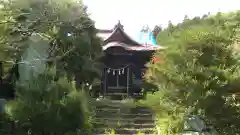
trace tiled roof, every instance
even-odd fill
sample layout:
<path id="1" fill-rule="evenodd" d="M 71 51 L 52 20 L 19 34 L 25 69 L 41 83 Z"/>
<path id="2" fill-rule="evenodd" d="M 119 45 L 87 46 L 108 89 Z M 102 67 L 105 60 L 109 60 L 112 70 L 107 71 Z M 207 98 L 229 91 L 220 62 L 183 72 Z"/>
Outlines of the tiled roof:
<path id="1" fill-rule="evenodd" d="M 110 47 L 116 46 L 120 46 L 127 50 L 144 51 L 149 51 L 154 50 L 163 49 L 163 47 L 157 45 L 154 38 L 153 39 L 153 35 L 150 34 L 152 33 L 147 33 L 147 38 L 146 36 L 144 40 L 144 34 L 146 34 L 146 32 L 141 32 L 142 35 L 140 35 L 139 40 L 140 41 L 137 41 L 133 39 L 128 35 L 124 32 L 123 27 L 119 21 L 117 25 L 116 24 L 113 30 L 97 30 L 100 32 L 96 35 L 98 36 L 104 40 L 103 50 L 105 50 Z"/>
<path id="2" fill-rule="evenodd" d="M 146 45 L 134 46 L 120 42 L 111 42 L 103 46 L 103 50 L 105 50 L 111 47 L 113 47 L 117 46 L 122 47 L 127 50 L 138 51 L 152 51 L 161 49 L 165 49 L 164 48 L 160 46 L 150 45 Z"/>

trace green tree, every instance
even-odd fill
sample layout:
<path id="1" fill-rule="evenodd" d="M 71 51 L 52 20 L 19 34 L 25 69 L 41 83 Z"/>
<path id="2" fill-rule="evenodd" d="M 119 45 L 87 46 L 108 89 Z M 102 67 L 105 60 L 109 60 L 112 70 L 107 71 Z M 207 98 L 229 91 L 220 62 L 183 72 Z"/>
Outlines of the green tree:
<path id="1" fill-rule="evenodd" d="M 101 64 L 96 63 L 101 51 L 101 41 L 96 35 L 96 30 L 93 22 L 88 16 L 86 12 L 86 8 L 81 1 L 75 2 L 71 0 L 52 0 L 54 1 L 44 0 L 40 1 L 36 0 L 16 0 L 14 1 L 2 1 L 3 8 L 1 10 L 4 12 L 6 16 L 2 21 L 9 25 L 7 29 L 8 32 L 2 36 L 6 37 L 3 43 L 8 53 L 7 57 L 10 57 L 10 63 L 15 64 L 15 61 L 21 57 L 26 49 L 33 44 L 46 44 L 43 40 L 48 40 L 49 48 L 48 57 L 45 61 L 59 65 L 59 72 L 63 71 L 67 71 L 69 78 L 73 78 L 76 73 L 80 74 L 83 82 L 93 80 L 93 78 L 99 75 L 99 68 Z M 33 34 L 38 34 L 42 38 L 34 43 L 30 42 Z"/>
<path id="2" fill-rule="evenodd" d="M 168 21 L 168 26 L 170 34 L 171 33 L 174 31 L 174 26 L 171 21 Z"/>
<path id="3" fill-rule="evenodd" d="M 240 87 L 238 83 L 240 79 L 239 53 L 234 53 L 233 45 L 236 44 L 237 32 L 239 22 L 238 19 L 238 15 L 227 14 L 229 15 L 213 16 L 200 20 L 201 21 L 190 20 L 177 25 L 170 37 L 162 37 L 164 33 L 168 33 L 170 28 L 168 28 L 158 36 L 158 41 L 165 42 L 169 49 L 156 53 L 156 57 L 164 59 L 165 60 L 154 64 L 149 64 L 149 68 L 146 76 L 146 80 L 158 87 L 159 91 L 155 95 L 151 95 L 148 102 L 156 109 L 161 109 L 160 114 L 160 125 L 162 125 L 164 134 L 178 134 L 183 131 L 183 125 L 185 117 L 192 115 L 200 115 L 208 124 L 212 124 L 220 133 L 225 135 L 240 134 L 240 131 L 238 127 L 240 127 L 239 119 L 240 111 L 239 106 L 240 100 L 236 97 L 237 92 Z M 231 18 L 226 21 L 226 18 Z M 233 15 L 234 19 L 230 17 Z"/>
<path id="4" fill-rule="evenodd" d="M 183 22 L 184 21 L 188 21 L 189 19 L 190 18 L 186 15 L 185 14 Z"/>
<path id="5" fill-rule="evenodd" d="M 162 31 L 162 27 L 160 25 L 156 25 L 153 30 L 152 32 L 155 39 L 156 39 L 158 34 Z"/>
<path id="6" fill-rule="evenodd" d="M 87 130 L 91 130 L 91 119 L 89 110 L 91 106 L 87 96 L 83 92 L 76 89 L 74 81 L 69 81 L 76 73 L 80 73 L 80 79 L 90 81 L 97 76 L 98 66 L 96 61 L 101 52 L 100 39 L 96 37 L 96 32 L 93 21 L 89 18 L 86 12 L 86 8 L 81 1 L 77 2 L 72 0 L 20 0 L 6 1 L 4 0 L 0 2 L 3 6 L 0 10 L 4 17 L 0 21 L 0 28 L 6 28 L 0 34 L 1 45 L 0 43 L 1 53 L 8 59 L 1 59 L 6 63 L 10 63 L 13 65 L 25 63 L 35 63 L 39 60 L 46 62 L 52 67 L 56 66 L 56 71 L 49 71 L 38 74 L 34 76 L 25 83 L 17 82 L 16 89 L 16 98 L 7 105 L 6 113 L 6 117 L 12 121 L 16 126 L 14 130 L 19 134 L 25 135 L 30 133 L 36 135 L 49 135 L 56 134 L 61 135 L 92 134 Z M 20 59 L 27 53 L 29 56 L 32 52 L 27 49 L 46 45 L 49 48 L 46 52 L 47 57 L 43 56 L 39 58 L 33 58 L 28 61 Z M 64 75 L 55 75 L 56 72 L 64 73 Z"/>

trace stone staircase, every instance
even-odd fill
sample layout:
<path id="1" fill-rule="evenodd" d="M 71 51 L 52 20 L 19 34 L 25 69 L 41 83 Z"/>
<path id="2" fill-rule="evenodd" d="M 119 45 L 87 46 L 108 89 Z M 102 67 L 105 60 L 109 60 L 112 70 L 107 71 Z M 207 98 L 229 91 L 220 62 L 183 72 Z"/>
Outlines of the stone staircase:
<path id="1" fill-rule="evenodd" d="M 138 107 L 135 105 L 127 103 L 124 103 L 124 101 L 114 101 L 108 100 L 110 101 L 99 101 L 97 102 L 96 113 L 96 118 L 94 124 L 94 129 L 93 133 L 96 135 L 112 134 L 127 135 L 147 134 L 156 135 L 155 128 L 155 122 L 154 117 L 152 112 L 149 108 L 143 107 Z"/>

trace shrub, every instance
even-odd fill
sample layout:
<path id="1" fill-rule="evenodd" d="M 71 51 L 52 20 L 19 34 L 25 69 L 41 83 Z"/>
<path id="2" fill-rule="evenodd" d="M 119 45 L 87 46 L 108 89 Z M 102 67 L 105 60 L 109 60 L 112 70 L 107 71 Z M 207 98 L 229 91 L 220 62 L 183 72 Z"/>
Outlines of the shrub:
<path id="1" fill-rule="evenodd" d="M 78 91 L 75 87 L 75 83 L 68 82 L 66 78 L 61 78 L 57 81 L 54 81 L 54 75 L 49 71 L 43 74 L 42 74 L 26 83 L 22 84 L 17 83 L 17 98 L 7 104 L 6 113 L 11 120 L 15 122 L 15 131 L 20 135 L 25 135 L 29 133 L 36 135 L 63 135 L 90 134 L 91 128 L 91 110 L 90 106 L 91 102 L 83 91 Z"/>

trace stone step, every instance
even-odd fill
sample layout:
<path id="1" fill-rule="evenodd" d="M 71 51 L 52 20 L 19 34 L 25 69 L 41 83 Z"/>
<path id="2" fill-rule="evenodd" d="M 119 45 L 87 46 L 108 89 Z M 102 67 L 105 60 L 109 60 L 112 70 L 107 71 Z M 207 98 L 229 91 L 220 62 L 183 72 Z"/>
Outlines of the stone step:
<path id="1" fill-rule="evenodd" d="M 103 108 L 101 109 L 97 109 L 95 110 L 96 114 L 99 113 L 113 114 L 115 114 L 118 113 L 116 114 L 120 113 L 121 110 L 119 109 L 113 109 L 107 108 Z"/>
<path id="2" fill-rule="evenodd" d="M 148 125 L 155 124 L 155 121 L 153 120 L 133 120 L 135 121 L 131 120 L 106 120 L 100 119 L 102 120 L 96 120 L 93 122 L 91 122 L 95 125 L 112 125 L 110 124 L 117 125 Z"/>
<path id="3" fill-rule="evenodd" d="M 115 133 L 114 135 L 129 135 L 129 134 L 117 134 Z M 109 135 L 109 134 L 93 134 L 93 135 Z M 147 134 L 147 135 L 158 135 L 155 132 L 154 134 Z M 138 135 L 138 134 L 133 134 L 133 135 Z M 140 135 L 142 135 L 141 133 Z M 111 135 L 111 134 L 110 134 Z"/>
<path id="4" fill-rule="evenodd" d="M 95 115 L 95 117 L 100 118 L 111 118 L 109 119 L 113 118 L 117 118 L 130 119 L 140 119 L 138 118 L 146 119 L 150 119 L 154 118 L 154 116 L 150 114 L 134 114 L 136 115 L 132 114 L 119 113 L 117 114 L 118 113 L 114 114 L 107 114 L 106 112 L 104 116 L 104 113 L 99 113 Z"/>
<path id="5" fill-rule="evenodd" d="M 155 123 L 155 120 L 151 119 L 125 119 L 111 118 L 96 118 L 94 122 L 97 123 L 109 123 L 114 122 L 118 123 L 116 122 L 125 123 L 129 123 L 142 124 Z"/>
<path id="6" fill-rule="evenodd" d="M 139 135 L 137 134 L 116 134 L 116 133 L 113 135 Z M 100 134 L 92 134 L 95 135 L 112 135 L 110 134 L 104 134 L 98 133 Z M 154 132 L 153 134 L 145 134 L 148 135 L 156 135 L 158 134 Z M 142 135 L 141 133 L 140 135 Z"/>
<path id="7" fill-rule="evenodd" d="M 114 106 L 112 105 L 99 105 L 95 108 L 98 109 L 107 108 L 116 109 L 123 108 L 119 105 Z"/>
<path id="8" fill-rule="evenodd" d="M 102 134 L 106 133 L 105 130 L 111 133 L 111 129 L 114 129 L 116 135 L 119 134 L 124 135 L 131 135 L 140 133 L 138 132 L 145 134 L 154 134 L 155 124 L 154 116 L 152 110 L 146 107 L 140 107 L 136 106 L 133 102 L 126 100 L 125 101 L 115 100 L 116 101 L 110 100 L 102 99 L 96 101 L 96 113 L 95 118 L 93 123 L 93 127 L 95 127 L 95 129 L 94 133 L 97 134 Z"/>
<path id="9" fill-rule="evenodd" d="M 138 130 L 134 129 L 127 129 L 115 128 L 117 129 L 113 129 L 116 135 L 117 134 L 122 134 L 120 135 L 124 134 L 127 135 L 131 135 L 140 133 L 147 134 L 153 134 L 155 133 L 154 129 L 136 129 Z M 95 128 L 94 131 L 95 134 L 103 134 L 107 132 L 111 132 L 112 129 L 99 128 Z"/>
<path id="10" fill-rule="evenodd" d="M 99 106 L 104 105 L 117 106 L 121 107 L 122 106 L 126 106 L 130 105 L 125 103 L 129 101 L 123 100 L 114 100 L 104 99 L 100 99 L 95 101 L 97 103 L 94 103 L 98 106 L 101 105 Z"/>
<path id="11" fill-rule="evenodd" d="M 104 113 L 97 113 L 95 116 L 95 117 L 100 118 L 110 118 L 114 117 L 115 118 L 119 117 L 122 118 L 127 118 L 125 119 L 132 118 L 130 119 L 135 118 L 147 118 L 151 119 L 155 117 L 151 114 L 143 114 L 139 113 L 135 114 L 131 114 L 119 113 L 121 114 L 117 113 L 111 114 L 112 113 L 108 113 L 102 112 Z"/>
<path id="12" fill-rule="evenodd" d="M 131 111 L 133 113 L 142 113 L 147 114 L 151 114 L 154 112 L 152 110 L 144 107 L 145 108 L 141 107 L 136 107 L 138 108 L 132 108 Z"/>
<path id="13" fill-rule="evenodd" d="M 111 111 L 96 111 L 95 115 L 98 117 L 105 116 L 103 117 L 107 116 L 109 117 L 122 116 L 127 118 L 142 117 L 153 117 L 153 114 L 151 113 L 130 113 L 130 112 L 126 110 L 120 111 L 122 110 L 118 111 L 113 111 L 113 110 Z"/>
<path id="14" fill-rule="evenodd" d="M 96 109 L 109 108 L 113 109 L 126 108 L 130 108 L 128 109 L 132 108 L 132 106 L 128 106 L 124 105 L 126 106 L 121 106 L 121 104 L 119 105 L 100 105 L 96 106 Z"/>
<path id="15" fill-rule="evenodd" d="M 110 118 L 106 116 L 104 117 L 98 117 L 100 118 L 96 117 L 95 120 L 105 120 L 114 121 L 118 120 L 119 122 L 119 120 L 124 121 L 131 121 L 142 120 L 142 121 L 146 120 L 147 121 L 154 120 L 154 118 L 150 117 L 141 118 L 143 117 L 128 118 L 122 118 L 121 116 L 119 117 Z"/>
<path id="16" fill-rule="evenodd" d="M 104 107 L 106 108 L 96 108 L 96 111 L 120 111 L 122 109 L 118 108 L 112 108 L 108 107 L 110 108 Z"/>
<path id="17" fill-rule="evenodd" d="M 141 114 L 139 113 L 146 114 L 152 114 L 153 112 L 152 110 L 148 109 L 135 108 L 123 107 L 119 108 L 121 107 L 117 108 L 119 107 L 97 107 L 96 110 L 97 112 L 101 112 L 105 111 L 106 112 L 118 112 L 123 111 L 121 112 L 126 111 L 124 112 L 128 111 L 129 113 L 133 113 L 133 114 L 137 113 Z"/>
<path id="18" fill-rule="evenodd" d="M 129 94 L 125 93 L 117 92 L 119 93 L 115 92 L 109 92 L 104 94 L 106 95 L 104 96 L 127 96 Z"/>
<path id="19" fill-rule="evenodd" d="M 119 123 L 114 122 L 112 123 L 106 123 L 108 124 L 100 123 L 94 123 L 94 127 L 101 128 L 106 128 L 104 127 L 113 128 L 122 128 L 135 129 L 150 128 L 155 128 L 155 124 L 154 123 L 142 124 L 127 123 L 123 123 L 119 122 Z"/>
<path id="20" fill-rule="evenodd" d="M 127 88 L 115 89 L 108 88 L 106 91 L 107 92 L 116 92 L 123 91 L 127 92 Z"/>
<path id="21" fill-rule="evenodd" d="M 99 102 L 97 106 L 96 105 L 97 110 L 99 108 L 112 108 L 116 109 L 121 108 L 131 108 L 133 110 L 150 110 L 148 111 L 152 110 L 146 107 L 141 107 L 130 105 L 123 105 L 123 103 L 117 103 L 119 104 L 115 103 L 110 104 L 112 103 L 100 104 Z"/>

